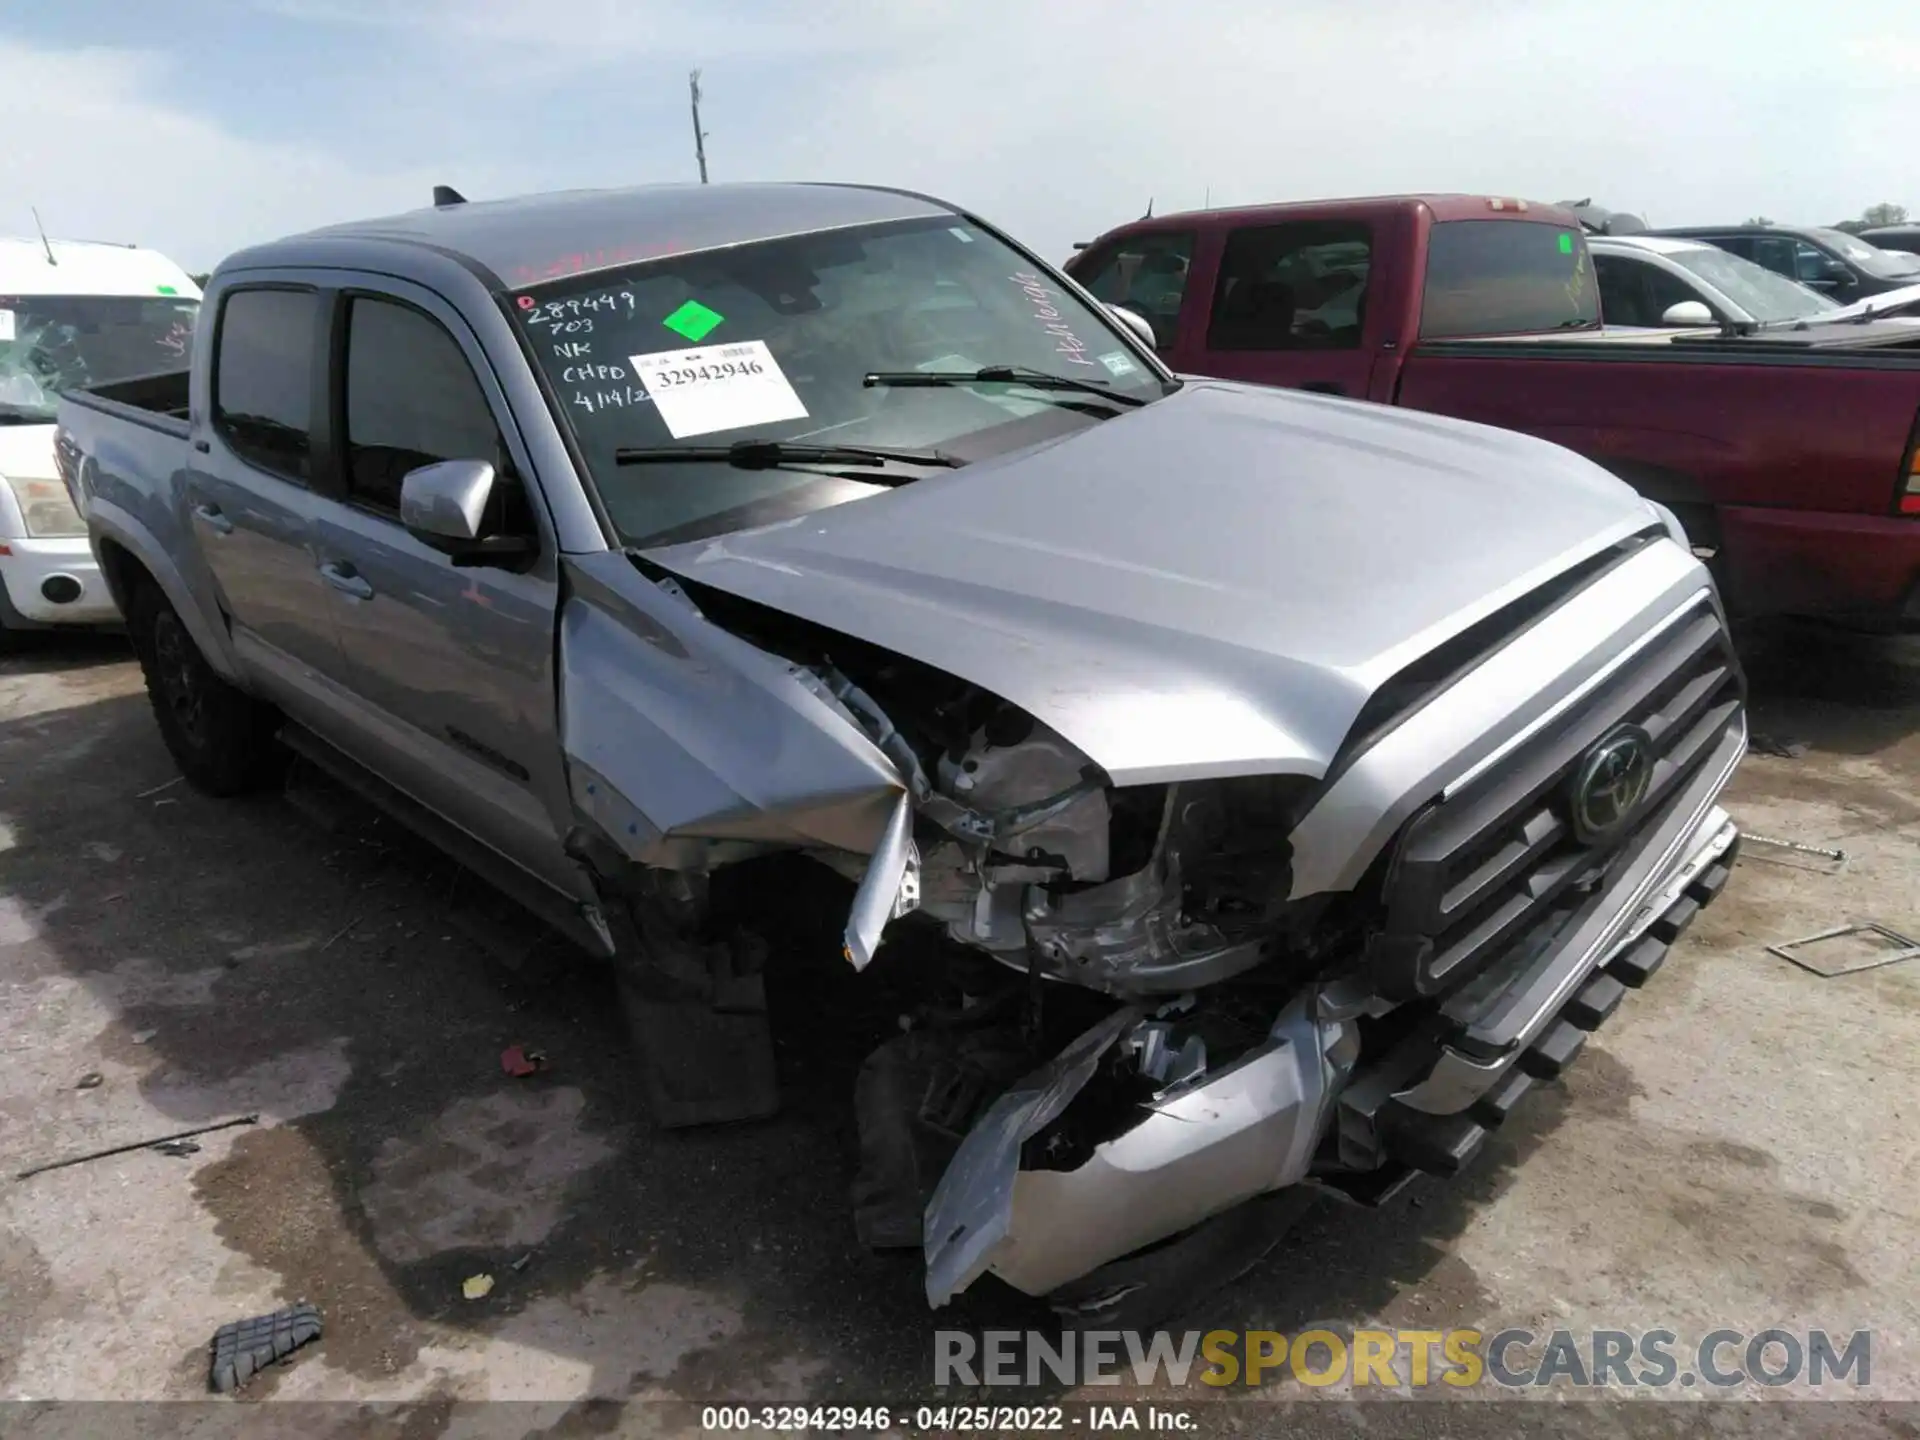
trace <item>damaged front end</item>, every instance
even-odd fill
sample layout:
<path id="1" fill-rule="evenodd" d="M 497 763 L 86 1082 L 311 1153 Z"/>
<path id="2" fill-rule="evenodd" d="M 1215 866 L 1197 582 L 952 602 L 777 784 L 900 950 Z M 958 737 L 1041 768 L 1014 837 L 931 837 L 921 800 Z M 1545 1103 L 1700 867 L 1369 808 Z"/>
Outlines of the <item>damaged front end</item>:
<path id="1" fill-rule="evenodd" d="M 1377 1204 L 1415 1172 L 1454 1174 L 1535 1080 L 1553 1077 L 1725 882 L 1735 838 L 1715 800 L 1744 751 L 1743 684 L 1712 599 L 1689 556 L 1650 545 L 1576 583 L 1589 589 L 1469 665 L 1448 650 L 1408 696 L 1386 685 L 1376 722 L 1325 781 L 1306 774 L 1218 775 L 1230 764 L 1277 770 L 1288 758 L 1197 757 L 1191 737 L 1154 729 L 1181 765 L 1145 765 L 1141 743 L 1099 762 L 1038 714 L 1068 688 L 1027 687 L 1024 707 L 932 664 L 708 586 L 658 586 L 698 624 L 659 604 L 614 622 L 607 596 L 563 621 L 568 750 L 579 853 L 638 933 L 615 948 L 656 1115 L 671 1124 L 741 1117 L 771 1108 L 774 1075 L 756 947 L 727 934 L 713 892 L 764 855 L 805 855 L 855 886 L 850 908 L 826 918 L 865 994 L 914 989 L 898 1031 L 870 1051 L 855 1087 L 861 1158 L 853 1196 L 857 1233 L 873 1248 L 923 1248 L 929 1301 L 939 1307 L 988 1273 L 1073 1315 L 1113 1320 L 1117 1296 L 1257 1258 L 1264 1225 L 1325 1190 Z M 1597 762 L 1625 744 L 1644 761 L 1645 792 L 1603 837 L 1575 824 Z M 1652 595 L 1637 620 L 1609 586 Z"/>
<path id="2" fill-rule="evenodd" d="M 716 896 L 749 861 L 777 853 L 806 855 L 855 885 L 840 944 L 846 962 L 865 972 L 888 938 L 906 947 L 887 976 L 926 997 L 907 1029 L 873 1051 L 856 1087 L 862 1157 L 853 1205 L 860 1236 L 874 1247 L 927 1247 L 930 1298 L 941 1304 L 989 1268 L 1036 1294 L 1302 1175 L 1354 1036 L 1328 991 L 1309 983 L 1349 941 L 1322 899 L 1292 903 L 1289 838 L 1312 782 L 1285 776 L 1120 786 L 1068 740 L 1018 707 L 937 669 L 711 592 L 661 585 L 644 611 L 582 566 L 564 630 L 575 853 L 595 877 L 654 1118 L 672 1126 L 766 1115 L 778 1103 L 762 973 L 767 948 L 736 928 Z M 668 707 L 688 666 L 727 692 Z M 711 730 L 716 712 L 766 744 L 732 743 Z"/>
<path id="3" fill-rule="evenodd" d="M 1151 1017 L 1125 1006 L 1089 1029 L 1048 1064 L 1000 1095 L 968 1134 L 939 1182 L 924 1221 L 928 1300 L 941 1307 L 989 1270 L 1022 1291 L 1039 1296 L 1255 1197 L 1305 1180 L 1315 1148 L 1358 1051 L 1357 1010 L 1326 988 L 1311 987 L 1290 1002 L 1259 1041 L 1226 1063 L 1215 1063 L 1199 1033 L 1174 1016 Z M 1114 1133 L 1099 1140 L 1060 1122 L 1104 1066 L 1136 1079 L 1139 1096 L 1127 1111 L 1111 1117 Z"/>
<path id="4" fill-rule="evenodd" d="M 1013 707 L 976 694 L 968 724 L 939 749 L 908 739 L 874 697 L 833 668 L 821 667 L 818 681 L 899 767 L 907 787 L 857 887 L 842 950 L 856 968 L 869 964 L 889 923 L 907 914 L 941 926 L 948 947 L 999 961 L 1000 984 L 974 977 L 958 1016 L 886 1043 L 869 1059 L 857 1099 L 864 1161 L 855 1189 L 857 1227 L 870 1246 L 925 1246 L 928 1300 L 940 1307 L 986 1272 L 1038 1296 L 1305 1177 L 1358 1051 L 1365 989 L 1318 979 L 1341 942 L 1339 916 L 1322 900 L 1291 904 L 1288 837 L 1312 783 L 1292 776 L 1117 787 L 1062 737 Z"/>

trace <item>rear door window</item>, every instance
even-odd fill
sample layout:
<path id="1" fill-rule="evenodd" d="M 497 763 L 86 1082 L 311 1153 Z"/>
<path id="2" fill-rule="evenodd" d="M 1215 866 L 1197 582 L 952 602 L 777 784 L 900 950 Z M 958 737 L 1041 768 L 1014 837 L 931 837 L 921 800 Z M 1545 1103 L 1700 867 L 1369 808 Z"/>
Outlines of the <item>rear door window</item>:
<path id="1" fill-rule="evenodd" d="M 1597 326 L 1600 316 L 1598 289 L 1585 241 L 1575 229 L 1546 222 L 1515 220 L 1463 220 L 1435 223 L 1429 239 L 1420 334 L 1423 339 L 1462 338 L 1583 328 Z"/>
<path id="2" fill-rule="evenodd" d="M 282 477 L 306 482 L 310 477 L 311 418 L 318 305 L 313 291 L 281 288 L 232 290 L 223 302 L 218 331 L 214 386 L 214 426 L 233 451 L 248 463 Z"/>
<path id="3" fill-rule="evenodd" d="M 1101 302 L 1127 308 L 1145 318 L 1153 328 L 1157 348 L 1167 350 L 1174 344 L 1195 238 L 1193 231 L 1149 232 L 1122 239 L 1089 254 L 1072 268 L 1073 277 Z"/>
<path id="4" fill-rule="evenodd" d="M 1313 221 L 1236 230 L 1228 237 L 1213 298 L 1207 342 L 1208 350 L 1278 350 L 1353 349 L 1361 345 L 1371 257 L 1371 228 L 1363 222 Z"/>

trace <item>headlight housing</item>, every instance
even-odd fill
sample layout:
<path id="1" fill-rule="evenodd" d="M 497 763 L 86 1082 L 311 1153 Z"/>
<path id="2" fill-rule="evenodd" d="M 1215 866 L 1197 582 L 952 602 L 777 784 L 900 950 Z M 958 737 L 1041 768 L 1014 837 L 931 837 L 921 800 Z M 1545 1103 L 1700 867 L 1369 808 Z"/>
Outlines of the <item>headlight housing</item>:
<path id="1" fill-rule="evenodd" d="M 87 532 L 85 523 L 63 484 L 55 479 L 0 477 L 12 492 L 22 512 L 26 536 L 33 538 L 55 538 L 84 536 Z"/>

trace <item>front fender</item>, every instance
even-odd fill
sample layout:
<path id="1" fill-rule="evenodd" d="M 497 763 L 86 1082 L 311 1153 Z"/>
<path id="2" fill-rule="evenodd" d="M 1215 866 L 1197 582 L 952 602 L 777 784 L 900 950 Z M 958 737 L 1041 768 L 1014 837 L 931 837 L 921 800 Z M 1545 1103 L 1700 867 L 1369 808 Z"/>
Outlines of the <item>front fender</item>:
<path id="1" fill-rule="evenodd" d="M 560 729 L 574 816 L 637 864 L 683 870 L 707 870 L 723 855 L 763 849 L 815 850 L 870 855 L 880 846 L 907 786 L 891 761 L 791 665 L 706 621 L 691 605 L 654 586 L 618 551 L 565 558 L 566 585 L 559 623 Z"/>

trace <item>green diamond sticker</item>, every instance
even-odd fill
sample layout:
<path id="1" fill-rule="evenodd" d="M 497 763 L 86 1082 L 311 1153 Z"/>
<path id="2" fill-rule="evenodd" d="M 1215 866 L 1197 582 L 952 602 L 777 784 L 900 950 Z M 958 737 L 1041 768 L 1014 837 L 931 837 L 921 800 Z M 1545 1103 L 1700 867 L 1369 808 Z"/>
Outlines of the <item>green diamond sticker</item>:
<path id="1" fill-rule="evenodd" d="M 1571 235 L 1567 233 L 1561 233 L 1558 237 L 1558 245 L 1560 253 L 1570 255 L 1573 251 L 1573 240 Z"/>
<path id="2" fill-rule="evenodd" d="M 157 287 L 158 293 L 165 295 L 177 295 L 177 288 L 170 285 L 161 285 Z"/>
<path id="3" fill-rule="evenodd" d="M 696 344 L 723 322 L 724 316 L 697 301 L 688 300 L 663 320 L 663 324 Z"/>

